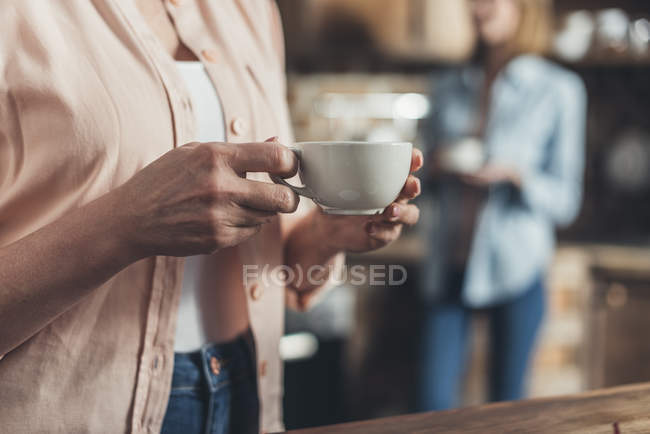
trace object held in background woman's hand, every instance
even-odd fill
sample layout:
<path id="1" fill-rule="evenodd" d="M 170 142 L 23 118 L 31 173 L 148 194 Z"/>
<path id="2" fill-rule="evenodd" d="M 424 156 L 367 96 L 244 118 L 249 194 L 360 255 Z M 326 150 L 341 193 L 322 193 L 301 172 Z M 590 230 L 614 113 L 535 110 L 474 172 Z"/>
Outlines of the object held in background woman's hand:
<path id="1" fill-rule="evenodd" d="M 440 163 L 442 168 L 449 172 L 453 172 L 466 174 L 478 171 L 485 164 L 485 158 L 484 147 L 482 143 L 478 138 L 472 137 L 466 137 L 448 146 L 441 152 Z"/>
<path id="2" fill-rule="evenodd" d="M 313 199 L 323 210 L 326 214 L 345 215 L 370 215 L 379 214 L 396 199 L 404 186 L 410 171 L 412 155 L 412 144 L 407 142 L 305 142 L 296 144 L 291 148 L 300 161 L 300 177 L 305 186 L 299 187 L 288 184 L 284 179 L 276 176 L 271 177 L 274 182 L 288 186 L 297 194 Z"/>

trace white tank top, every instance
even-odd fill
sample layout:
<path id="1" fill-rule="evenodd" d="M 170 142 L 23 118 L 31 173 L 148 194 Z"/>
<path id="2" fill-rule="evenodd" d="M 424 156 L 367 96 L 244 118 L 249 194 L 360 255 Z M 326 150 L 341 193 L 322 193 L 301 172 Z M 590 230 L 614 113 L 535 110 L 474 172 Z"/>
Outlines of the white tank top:
<path id="1" fill-rule="evenodd" d="M 201 292 L 217 290 L 217 282 L 202 282 L 202 276 L 206 275 L 205 267 L 209 266 L 209 256 L 203 255 L 186 257 L 183 276 L 182 287 L 174 345 L 174 351 L 179 352 L 189 352 L 199 350 L 207 341 L 203 318 L 203 314 L 211 314 L 201 302 Z M 218 95 L 203 65 L 197 61 L 176 61 L 177 68 L 184 81 L 190 96 L 197 127 L 195 141 L 204 142 L 225 142 L 225 125 L 222 108 Z"/>

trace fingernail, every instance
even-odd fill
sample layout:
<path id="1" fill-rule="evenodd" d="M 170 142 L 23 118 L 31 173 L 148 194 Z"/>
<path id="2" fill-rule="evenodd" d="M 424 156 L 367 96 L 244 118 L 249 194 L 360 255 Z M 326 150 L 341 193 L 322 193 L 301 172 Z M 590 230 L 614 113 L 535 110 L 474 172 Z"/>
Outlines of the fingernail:
<path id="1" fill-rule="evenodd" d="M 279 141 L 279 137 L 278 136 L 275 136 L 271 137 L 265 140 L 265 142 L 274 142 Z"/>
<path id="2" fill-rule="evenodd" d="M 399 216 L 400 212 L 399 206 L 398 205 L 394 205 L 391 210 L 390 214 L 392 218 L 395 218 Z"/>

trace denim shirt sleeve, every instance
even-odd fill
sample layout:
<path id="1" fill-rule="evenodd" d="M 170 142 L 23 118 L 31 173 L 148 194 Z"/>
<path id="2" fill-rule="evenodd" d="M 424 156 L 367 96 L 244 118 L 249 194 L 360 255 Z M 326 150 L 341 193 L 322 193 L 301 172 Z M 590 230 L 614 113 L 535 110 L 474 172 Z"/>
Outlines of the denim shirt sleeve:
<path id="1" fill-rule="evenodd" d="M 556 226 L 567 226 L 575 219 L 580 209 L 583 186 L 587 95 L 583 84 L 578 77 L 566 74 L 556 86 L 557 108 L 554 134 L 550 140 L 548 164 L 543 167 L 535 167 L 522 175 L 521 198 L 533 210 L 548 217 Z"/>

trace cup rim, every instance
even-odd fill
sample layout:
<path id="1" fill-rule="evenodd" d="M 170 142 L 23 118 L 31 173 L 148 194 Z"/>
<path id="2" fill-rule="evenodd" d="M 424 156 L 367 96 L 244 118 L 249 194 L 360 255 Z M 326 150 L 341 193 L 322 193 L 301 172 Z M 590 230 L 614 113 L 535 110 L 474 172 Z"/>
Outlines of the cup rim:
<path id="1" fill-rule="evenodd" d="M 383 146 L 403 146 L 408 145 L 413 146 L 412 142 L 400 141 L 367 141 L 369 142 L 363 141 L 305 141 L 301 142 L 295 142 L 294 145 L 314 145 L 316 144 L 332 146 L 349 145 Z"/>

